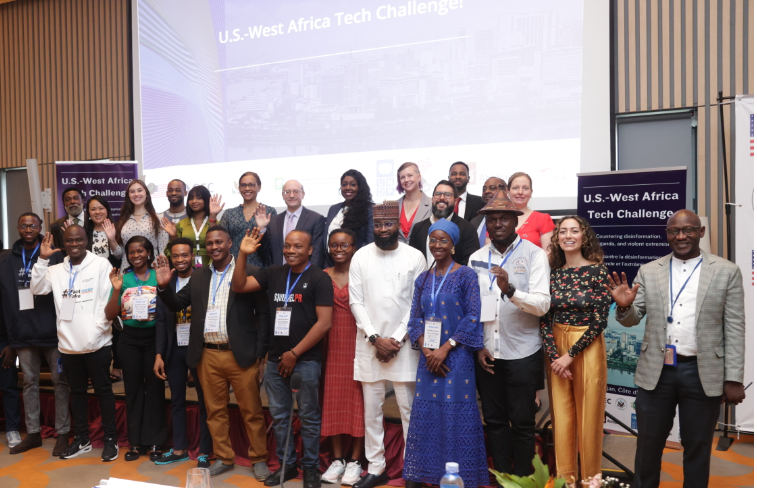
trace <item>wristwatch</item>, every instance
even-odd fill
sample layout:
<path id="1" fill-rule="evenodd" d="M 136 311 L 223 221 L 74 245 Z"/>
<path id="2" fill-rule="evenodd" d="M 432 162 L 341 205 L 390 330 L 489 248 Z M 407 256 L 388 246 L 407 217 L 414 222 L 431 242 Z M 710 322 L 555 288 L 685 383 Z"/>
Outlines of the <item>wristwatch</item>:
<path id="1" fill-rule="evenodd" d="M 502 291 L 501 294 L 502 299 L 506 296 L 511 299 L 513 295 L 516 290 L 512 283 L 510 283 L 507 291 Z"/>
<path id="2" fill-rule="evenodd" d="M 455 340 L 451 339 L 449 339 L 449 344 L 450 342 L 451 347 L 454 347 L 453 348 L 457 346 L 457 344 Z"/>
<path id="3" fill-rule="evenodd" d="M 369 340 L 372 345 L 375 345 L 376 340 L 380 337 L 378 334 L 374 334 L 369 337 Z"/>

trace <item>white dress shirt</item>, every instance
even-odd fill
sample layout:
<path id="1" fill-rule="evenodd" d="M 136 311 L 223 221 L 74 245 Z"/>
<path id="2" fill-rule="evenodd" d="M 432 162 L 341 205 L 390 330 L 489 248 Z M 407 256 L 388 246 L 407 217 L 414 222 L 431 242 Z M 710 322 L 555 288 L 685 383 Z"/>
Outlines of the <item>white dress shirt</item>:
<path id="1" fill-rule="evenodd" d="M 492 244 L 477 251 L 470 257 L 469 265 L 478 275 L 481 295 L 492 293 L 496 295 L 496 313 L 494 321 L 484 321 L 484 345 L 494 358 L 510 360 L 525 358 L 542 348 L 539 320 L 549 310 L 551 298 L 550 293 L 550 267 L 546 253 L 540 248 L 518 236 L 503 254 Z M 495 278 L 491 283 L 489 271 L 489 255 L 491 251 L 491 266 L 499 266 L 511 250 L 512 253 L 502 267 L 508 274 L 510 283 L 516 288 L 512 299 L 502 295 Z"/>
<path id="2" fill-rule="evenodd" d="M 381 363 L 376 357 L 376 348 L 367 340 L 371 336 L 377 334 L 383 338 L 392 338 L 400 342 L 405 340 L 412 302 L 415 280 L 426 268 L 424 256 L 415 249 L 403 243 L 399 243 L 397 250 L 383 251 L 372 242 L 358 250 L 351 262 L 349 273 L 349 296 L 350 308 L 357 322 L 356 349 L 354 364 L 354 377 L 355 381 L 372 382 L 383 380 L 406 382 L 415 382 L 419 351 L 413 350 L 409 342 L 405 342 L 396 357 L 387 363 Z"/>
<path id="3" fill-rule="evenodd" d="M 464 218 L 466 207 L 466 203 L 468 194 L 467 191 L 460 195 L 459 196 L 460 200 L 458 206 L 458 210 L 457 215 L 458 215 L 462 218 Z"/>
<path id="4" fill-rule="evenodd" d="M 301 215 L 303 210 L 303 206 L 301 205 L 295 212 L 291 212 L 287 209 L 285 212 L 285 219 L 284 224 L 282 230 L 282 243 L 286 241 L 288 227 L 291 227 L 289 231 L 295 230 L 299 219 Z M 283 264 L 287 264 L 286 257 L 283 257 Z M 292 220 L 290 225 L 290 219 Z"/>
<path id="5" fill-rule="evenodd" d="M 685 356 L 697 356 L 696 333 L 696 304 L 701 265 L 697 266 L 702 260 L 702 255 L 685 261 L 671 256 L 672 270 L 672 299 L 668 295 L 668 308 L 680 291 L 680 295 L 672 311 L 673 323 L 669 325 L 670 344 L 675 345 L 677 354 Z M 683 285 L 690 276 L 690 278 L 685 288 L 681 291 Z"/>

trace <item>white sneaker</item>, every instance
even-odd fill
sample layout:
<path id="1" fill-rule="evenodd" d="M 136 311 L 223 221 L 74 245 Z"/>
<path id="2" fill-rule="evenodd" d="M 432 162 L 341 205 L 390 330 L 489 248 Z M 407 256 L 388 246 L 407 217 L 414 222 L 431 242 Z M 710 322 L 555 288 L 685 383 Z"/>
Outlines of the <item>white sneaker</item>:
<path id="1" fill-rule="evenodd" d="M 340 479 L 345 472 L 345 465 L 344 461 L 337 459 L 330 466 L 326 472 L 322 476 L 320 481 L 331 484 L 338 483 Z"/>
<path id="2" fill-rule="evenodd" d="M 351 486 L 355 484 L 359 480 L 363 470 L 358 460 L 353 462 L 348 463 L 345 468 L 341 483 L 343 485 Z"/>
<path id="3" fill-rule="evenodd" d="M 12 448 L 16 446 L 22 442 L 22 440 L 18 431 L 10 431 L 6 432 L 6 437 L 9 449 L 10 448 Z"/>

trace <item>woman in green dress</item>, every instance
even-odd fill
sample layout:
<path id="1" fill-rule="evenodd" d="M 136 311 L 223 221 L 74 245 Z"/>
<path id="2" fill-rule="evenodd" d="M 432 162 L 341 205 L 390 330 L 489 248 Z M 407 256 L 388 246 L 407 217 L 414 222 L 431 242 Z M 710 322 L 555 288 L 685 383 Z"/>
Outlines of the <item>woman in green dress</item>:
<path id="1" fill-rule="evenodd" d="M 187 206 L 187 217 L 175 225 L 164 216 L 161 224 L 169 235 L 171 241 L 176 237 L 186 237 L 193 241 L 194 266 L 199 267 L 208 265 L 210 261 L 205 248 L 205 236 L 209 227 L 217 223 L 217 216 L 223 208 L 220 195 L 211 196 L 209 190 L 204 186 L 200 185 L 192 188 L 188 193 Z M 170 258 L 170 241 L 164 252 L 166 256 Z"/>

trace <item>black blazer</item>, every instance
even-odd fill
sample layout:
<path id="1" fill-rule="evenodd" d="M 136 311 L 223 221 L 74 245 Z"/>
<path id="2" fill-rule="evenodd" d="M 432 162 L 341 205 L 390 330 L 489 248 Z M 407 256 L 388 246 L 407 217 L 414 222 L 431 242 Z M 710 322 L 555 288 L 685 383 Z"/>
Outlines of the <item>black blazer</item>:
<path id="1" fill-rule="evenodd" d="M 303 207 L 295 228 L 297 230 L 305 230 L 311 233 L 313 240 L 312 245 L 314 250 L 309 261 L 319 267 L 322 265 L 326 251 L 326 244 L 324 235 L 326 231 L 325 220 L 323 216 L 316 212 Z M 267 234 L 269 234 L 271 264 L 280 266 L 283 262 L 283 249 L 284 247 L 283 236 L 284 227 L 287 216 L 286 210 L 273 217 L 269 225 Z"/>
<path id="2" fill-rule="evenodd" d="M 475 252 L 480 249 L 476 228 L 456 214 L 452 214 L 451 221 L 457 225 L 460 231 L 460 238 L 458 243 L 455 247 L 455 254 L 453 254 L 453 260 L 459 264 L 467 266 L 469 261 L 469 257 Z M 431 223 L 430 218 L 416 224 L 411 232 L 409 239 L 409 245 L 419 251 L 426 257 L 426 243 Z"/>
<path id="3" fill-rule="evenodd" d="M 373 206 L 369 204 L 368 211 L 368 221 L 366 226 L 358 232 L 356 232 L 357 236 L 356 250 L 358 250 L 366 245 L 374 242 L 373 215 Z M 331 223 L 334 219 L 339 211 L 345 206 L 343 202 L 330 206 L 325 222 L 324 229 L 324 250 L 325 254 L 321 268 L 324 269 L 333 266 L 330 256 L 325 252 L 326 240 L 328 237 L 328 229 Z M 277 264 L 281 263 L 273 263 Z"/>
<path id="4" fill-rule="evenodd" d="M 263 358 L 267 353 L 269 338 L 270 320 L 267 295 L 265 291 L 239 294 L 229 289 L 229 298 L 227 306 L 227 330 L 233 354 L 238 365 L 243 368 L 253 365 L 258 358 Z M 207 311 L 212 277 L 212 270 L 207 266 L 195 270 L 189 283 L 176 294 L 175 283 L 157 294 L 171 312 L 178 312 L 191 305 L 192 313 L 189 343 L 187 353 L 187 366 L 196 367 L 200 361 L 203 352 L 204 338 L 204 324 Z M 247 264 L 247 275 L 251 275 L 257 267 Z"/>
<path id="5" fill-rule="evenodd" d="M 466 201 L 466 205 L 464 219 L 469 222 L 477 216 L 477 212 L 484 207 L 484 203 L 482 197 L 468 193 Z"/>
<path id="6" fill-rule="evenodd" d="M 157 299 L 156 324 L 156 354 L 161 354 L 164 363 L 168 364 L 169 359 L 176 346 L 176 314 L 170 310 L 161 299 Z M 174 294 L 176 289 L 176 279 L 174 276 L 168 286 Z"/>
<path id="7" fill-rule="evenodd" d="M 68 218 L 68 214 L 51 223 L 50 230 L 53 236 L 55 247 L 61 250 L 65 257 L 65 252 L 63 244 L 63 229 L 62 225 Z M 82 225 L 86 230 L 89 223 L 89 218 L 87 212 L 82 212 L 84 216 Z M 87 249 L 91 251 L 91 234 L 87 234 L 90 240 L 90 248 Z"/>

